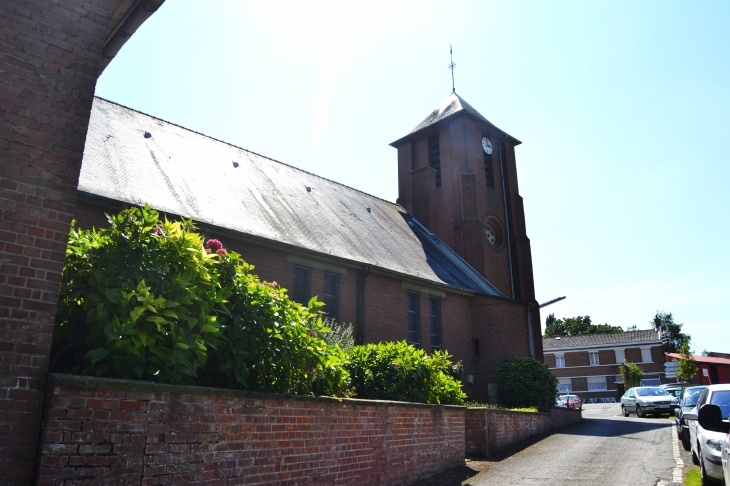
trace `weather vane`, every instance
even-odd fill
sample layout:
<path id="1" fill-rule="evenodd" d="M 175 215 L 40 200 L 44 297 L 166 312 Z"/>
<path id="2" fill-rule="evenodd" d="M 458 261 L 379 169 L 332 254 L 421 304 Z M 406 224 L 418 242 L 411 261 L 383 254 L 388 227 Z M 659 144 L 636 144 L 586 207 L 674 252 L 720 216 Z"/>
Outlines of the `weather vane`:
<path id="1" fill-rule="evenodd" d="M 453 62 L 453 52 L 452 47 L 450 44 L 450 49 L 451 61 L 449 65 L 449 69 L 451 70 L 452 74 L 452 93 L 455 93 L 454 74 L 454 70 L 456 65 L 457 64 Z"/>

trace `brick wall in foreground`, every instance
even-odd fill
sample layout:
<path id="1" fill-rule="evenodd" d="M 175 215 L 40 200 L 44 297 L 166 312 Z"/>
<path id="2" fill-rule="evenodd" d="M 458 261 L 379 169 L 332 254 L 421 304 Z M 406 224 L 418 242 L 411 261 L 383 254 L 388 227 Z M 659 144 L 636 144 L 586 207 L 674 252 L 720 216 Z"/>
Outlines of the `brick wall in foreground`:
<path id="1" fill-rule="evenodd" d="M 580 422 L 583 414 L 578 410 L 566 409 L 554 407 L 547 413 L 516 412 L 478 408 L 470 408 L 465 411 L 465 426 L 466 454 L 472 456 L 489 457 L 513 451 L 527 440 L 547 434 L 557 429 Z"/>
<path id="2" fill-rule="evenodd" d="M 41 442 L 40 486 L 76 484 L 83 479 L 98 484 L 267 484 L 363 484 L 408 484 L 464 462 L 464 408 L 392 402 L 271 395 L 228 390 L 178 386 L 64 375 L 50 375 Z"/>

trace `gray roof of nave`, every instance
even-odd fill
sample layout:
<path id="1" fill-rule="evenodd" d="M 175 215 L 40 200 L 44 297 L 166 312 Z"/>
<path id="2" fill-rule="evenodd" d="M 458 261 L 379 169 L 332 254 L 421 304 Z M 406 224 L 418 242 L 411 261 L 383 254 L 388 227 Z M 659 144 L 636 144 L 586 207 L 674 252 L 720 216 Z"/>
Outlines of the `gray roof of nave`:
<path id="1" fill-rule="evenodd" d="M 505 297 L 490 283 L 398 205 L 232 145 L 97 97 L 93 105 L 78 188 L 80 192 L 135 205 L 148 204 L 158 210 L 261 239 L 360 264 L 367 264 L 438 285 L 492 296 Z"/>
<path id="2" fill-rule="evenodd" d="M 592 346 L 606 344 L 625 344 L 627 345 L 636 343 L 661 340 L 656 330 L 637 330 L 617 333 L 595 334 L 572 336 L 565 336 L 549 338 L 543 338 L 543 349 L 586 346 Z"/>

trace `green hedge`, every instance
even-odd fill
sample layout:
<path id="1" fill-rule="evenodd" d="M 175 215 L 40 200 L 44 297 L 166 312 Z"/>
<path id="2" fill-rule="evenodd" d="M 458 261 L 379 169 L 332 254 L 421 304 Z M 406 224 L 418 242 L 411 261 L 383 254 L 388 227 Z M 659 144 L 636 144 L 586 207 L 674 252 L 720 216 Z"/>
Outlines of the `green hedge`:
<path id="1" fill-rule="evenodd" d="M 351 330 L 338 327 L 330 345 L 321 338 L 331 331 L 321 321 L 320 303 L 314 297 L 305 307 L 290 300 L 284 288 L 260 280 L 238 254 L 226 250 L 218 240 L 205 241 L 190 221 L 170 222 L 148 207 L 129 209 L 109 218 L 109 229 L 85 231 L 72 226 L 67 249 L 51 356 L 51 370 L 59 372 L 285 393 L 348 396 L 437 403 L 462 403 L 464 396 L 458 383 L 460 367 L 451 363 L 445 353 L 437 352 L 430 356 L 402 342 L 351 348 L 346 355 L 339 343 L 350 345 Z"/>
<path id="2" fill-rule="evenodd" d="M 356 346 L 349 352 L 345 367 L 350 375 L 352 387 L 360 398 L 380 399 L 441 404 L 462 404 L 466 397 L 461 388 L 460 384 L 452 375 L 455 366 L 449 361 L 450 356 L 443 351 L 435 351 L 430 355 L 402 341 Z"/>
<path id="3" fill-rule="evenodd" d="M 558 390 L 558 379 L 549 369 L 546 365 L 532 358 L 517 357 L 506 360 L 498 366 L 493 379 L 497 385 L 497 392 L 500 402 L 505 406 L 511 408 L 524 408 L 536 406 L 543 409 L 554 406 Z"/>

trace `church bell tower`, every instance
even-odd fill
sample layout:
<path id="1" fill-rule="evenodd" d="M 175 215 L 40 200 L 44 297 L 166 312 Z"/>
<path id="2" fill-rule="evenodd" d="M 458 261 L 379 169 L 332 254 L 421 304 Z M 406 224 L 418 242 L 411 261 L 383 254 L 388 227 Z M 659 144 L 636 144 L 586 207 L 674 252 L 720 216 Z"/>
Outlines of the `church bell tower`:
<path id="1" fill-rule="evenodd" d="M 427 117 L 407 135 L 390 144 L 398 150 L 399 204 L 462 257 L 467 262 L 508 297 L 534 302 L 534 288 L 530 244 L 526 234 L 523 204 L 518 188 L 514 147 L 522 143 L 498 128 L 453 92 Z"/>

